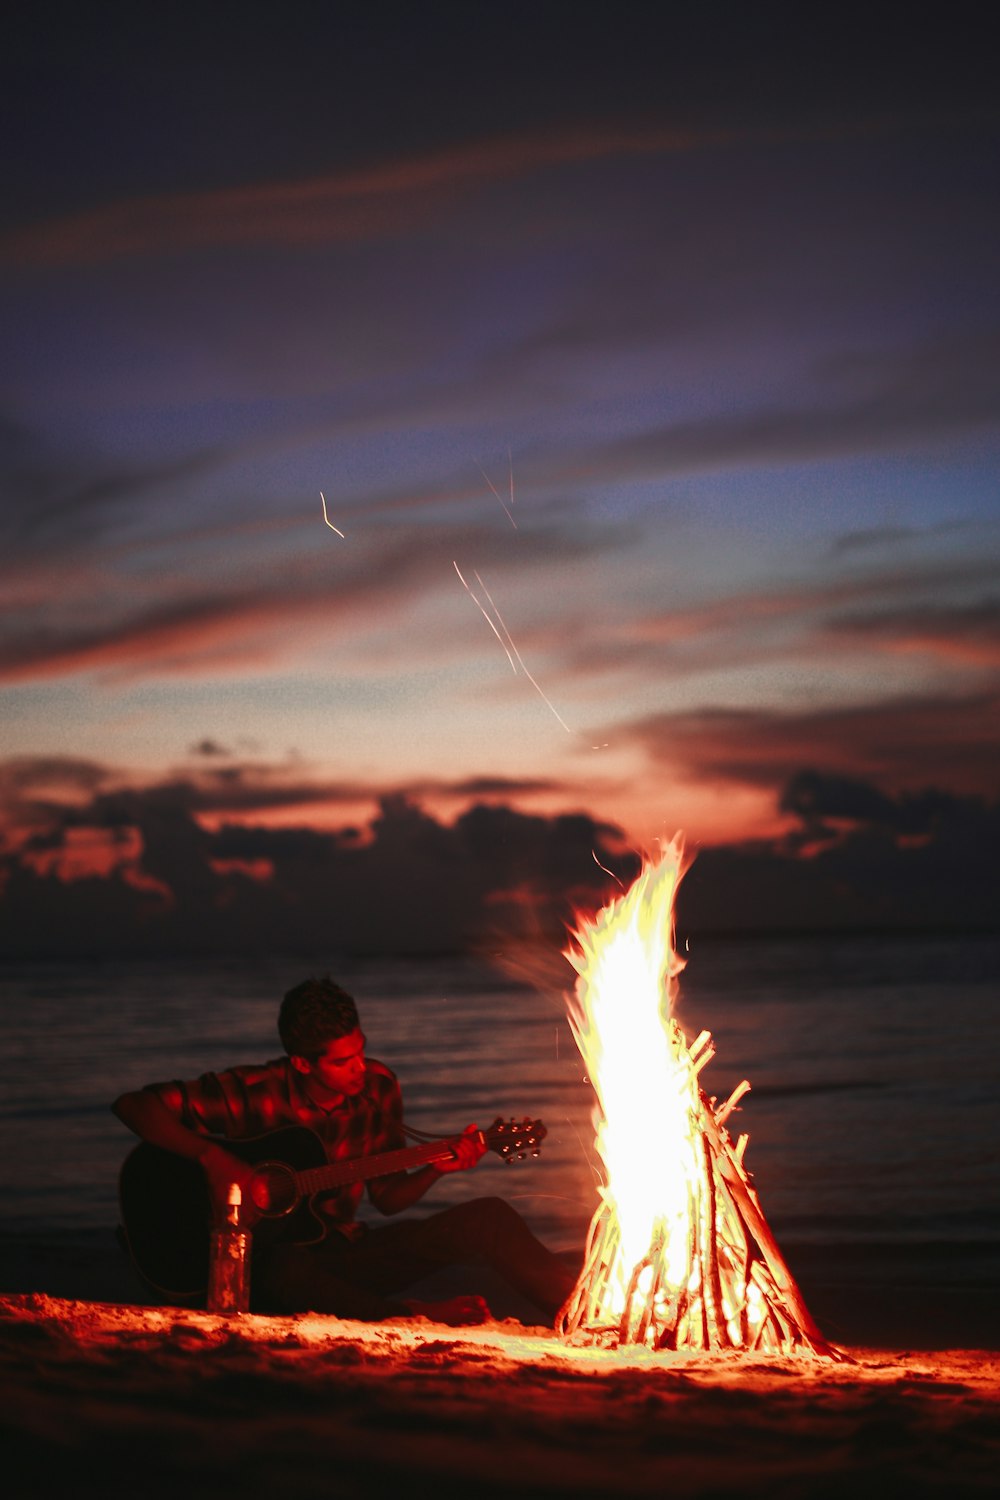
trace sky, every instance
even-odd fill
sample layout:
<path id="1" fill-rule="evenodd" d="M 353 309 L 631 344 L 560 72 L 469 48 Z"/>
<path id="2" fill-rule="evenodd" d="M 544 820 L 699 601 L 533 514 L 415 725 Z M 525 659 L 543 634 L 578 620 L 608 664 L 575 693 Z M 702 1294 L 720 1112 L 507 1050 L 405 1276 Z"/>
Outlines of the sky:
<path id="1" fill-rule="evenodd" d="M 996 923 L 1000 653 L 1000 313 L 995 60 L 981 6 L 954 5 L 918 25 L 909 8 L 725 4 L 520 4 L 174 6 L 40 5 L 18 19 L 0 65 L 0 117 L 10 151 L 0 211 L 0 952 L 243 945 L 250 935 L 433 948 L 594 895 L 681 828 L 697 859 L 689 880 L 692 920 L 718 927 Z"/>

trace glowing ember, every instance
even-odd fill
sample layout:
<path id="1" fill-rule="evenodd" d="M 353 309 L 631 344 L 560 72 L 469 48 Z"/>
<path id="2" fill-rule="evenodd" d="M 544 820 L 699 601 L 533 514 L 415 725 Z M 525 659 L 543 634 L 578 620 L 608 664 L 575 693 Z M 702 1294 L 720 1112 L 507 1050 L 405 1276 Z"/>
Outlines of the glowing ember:
<path id="1" fill-rule="evenodd" d="M 681 840 L 677 837 L 656 865 L 647 867 L 628 891 L 575 931 L 567 957 L 579 975 L 570 1009 L 571 1025 L 596 1093 L 595 1118 L 597 1147 L 607 1172 L 580 1277 L 560 1316 L 560 1331 L 586 1341 L 668 1348 L 749 1348 L 787 1351 L 803 1345 L 823 1354 L 834 1354 L 810 1316 L 768 1228 L 742 1160 L 747 1137 L 732 1146 L 724 1121 L 750 1085 L 744 1082 L 720 1108 L 701 1091 L 698 1074 L 715 1053 L 709 1032 L 689 1044 L 670 1010 L 682 965 L 673 943 L 673 903 L 684 866 Z"/>

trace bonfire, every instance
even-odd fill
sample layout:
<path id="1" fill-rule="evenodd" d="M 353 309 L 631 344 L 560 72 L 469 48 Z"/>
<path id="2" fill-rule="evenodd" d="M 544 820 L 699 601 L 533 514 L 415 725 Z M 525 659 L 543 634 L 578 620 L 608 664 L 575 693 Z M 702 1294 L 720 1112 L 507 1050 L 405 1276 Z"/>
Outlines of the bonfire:
<path id="1" fill-rule="evenodd" d="M 732 1143 L 726 1123 L 750 1086 L 745 1079 L 722 1105 L 704 1093 L 699 1076 L 716 1051 L 707 1030 L 689 1042 L 672 1012 L 683 962 L 674 948 L 673 900 L 684 868 L 682 843 L 678 837 L 655 865 L 648 865 L 629 890 L 575 930 L 566 955 L 578 975 L 570 1006 L 570 1024 L 595 1091 L 596 1145 L 606 1176 L 591 1224 L 582 1271 L 556 1325 L 567 1341 L 611 1346 L 641 1345 L 656 1349 L 797 1351 L 838 1357 L 816 1325 L 768 1227 L 745 1162 L 747 1135 Z"/>

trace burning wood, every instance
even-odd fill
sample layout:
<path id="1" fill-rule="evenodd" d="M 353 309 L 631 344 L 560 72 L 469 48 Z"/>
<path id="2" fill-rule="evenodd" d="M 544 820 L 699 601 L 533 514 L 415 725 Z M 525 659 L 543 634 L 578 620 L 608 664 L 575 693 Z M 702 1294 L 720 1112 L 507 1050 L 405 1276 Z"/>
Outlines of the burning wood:
<path id="1" fill-rule="evenodd" d="M 628 892 L 577 929 L 566 955 L 579 974 L 569 1012 L 572 1029 L 596 1091 L 595 1120 L 598 1150 L 608 1175 L 591 1225 L 582 1271 L 556 1325 L 567 1340 L 608 1345 L 638 1344 L 657 1349 L 790 1351 L 799 1347 L 837 1358 L 811 1317 L 769 1229 L 743 1161 L 747 1136 L 732 1144 L 725 1122 L 750 1085 L 745 1080 L 720 1107 L 700 1089 L 699 1074 L 715 1053 L 711 1035 L 703 1031 L 690 1045 L 670 1012 L 681 968 L 673 943 L 673 899 L 684 868 L 681 842 L 677 838 L 657 865 L 646 868 Z"/>

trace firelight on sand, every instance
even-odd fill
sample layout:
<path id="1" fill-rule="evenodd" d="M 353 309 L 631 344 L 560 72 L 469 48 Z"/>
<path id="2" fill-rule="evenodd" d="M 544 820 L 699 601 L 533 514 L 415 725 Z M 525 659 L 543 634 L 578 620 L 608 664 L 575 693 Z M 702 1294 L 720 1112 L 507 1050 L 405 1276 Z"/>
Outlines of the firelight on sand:
<path id="1" fill-rule="evenodd" d="M 789 1352 L 800 1347 L 836 1357 L 813 1320 L 769 1230 L 743 1160 L 747 1136 L 733 1146 L 724 1122 L 750 1085 L 744 1081 L 721 1107 L 702 1092 L 699 1073 L 715 1054 L 711 1036 L 703 1031 L 690 1045 L 671 1011 L 683 962 L 674 947 L 673 903 L 684 868 L 683 843 L 678 835 L 655 865 L 647 865 L 629 890 L 575 930 L 566 955 L 578 976 L 568 1015 L 595 1092 L 596 1145 L 606 1173 L 579 1280 L 559 1317 L 560 1332 L 579 1341 L 676 1349 L 746 1349 Z"/>

